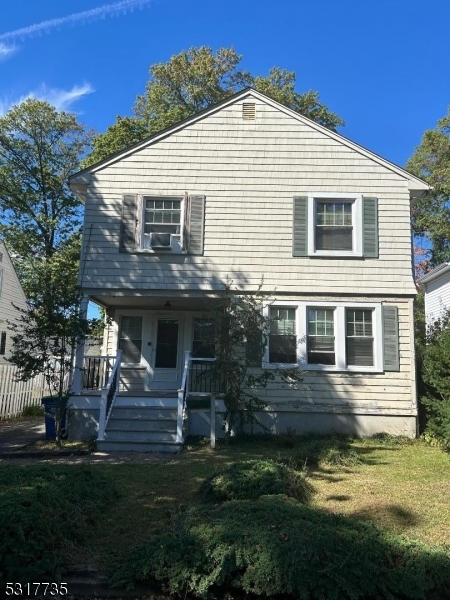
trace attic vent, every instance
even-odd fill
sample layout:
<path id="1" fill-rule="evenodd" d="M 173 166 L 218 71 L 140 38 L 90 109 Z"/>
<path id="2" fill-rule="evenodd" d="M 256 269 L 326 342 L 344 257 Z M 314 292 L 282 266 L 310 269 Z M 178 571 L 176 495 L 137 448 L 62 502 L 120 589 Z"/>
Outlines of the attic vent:
<path id="1" fill-rule="evenodd" d="M 242 116 L 243 120 L 255 120 L 256 114 L 256 108 L 255 103 L 243 103 L 242 108 Z"/>

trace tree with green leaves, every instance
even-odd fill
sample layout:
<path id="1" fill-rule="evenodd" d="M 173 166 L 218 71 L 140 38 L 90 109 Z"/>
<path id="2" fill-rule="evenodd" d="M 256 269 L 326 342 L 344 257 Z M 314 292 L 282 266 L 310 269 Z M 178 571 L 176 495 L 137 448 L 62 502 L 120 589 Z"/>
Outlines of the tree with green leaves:
<path id="1" fill-rule="evenodd" d="M 53 397 L 56 408 L 56 413 L 51 415 L 55 420 L 56 442 L 60 445 L 61 432 L 60 425 L 72 372 L 74 353 L 78 345 L 83 343 L 96 324 L 87 320 L 81 309 L 81 293 L 77 283 L 78 264 L 80 245 L 79 236 L 73 236 L 50 257 L 42 256 L 33 261 L 33 272 L 27 275 L 29 294 L 27 311 L 16 307 L 18 311 L 18 318 L 10 324 L 14 346 L 9 360 L 19 368 L 19 380 L 28 380 L 40 374 L 44 375 L 46 386 L 46 395 Z"/>
<path id="2" fill-rule="evenodd" d="M 215 348 L 215 361 L 210 363 L 210 368 L 203 372 L 199 377 L 210 378 L 221 383 L 227 413 L 228 435 L 237 427 L 243 432 L 247 423 L 253 432 L 253 426 L 265 428 L 264 424 L 259 422 L 256 413 L 266 407 L 266 402 L 260 397 L 261 391 L 271 382 L 277 381 L 290 385 L 294 385 L 302 380 L 302 372 L 298 367 L 286 368 L 273 366 L 269 369 L 261 369 L 269 339 L 271 327 L 276 320 L 265 314 L 264 308 L 271 304 L 270 296 L 263 291 L 263 280 L 254 293 L 241 291 L 233 288 L 233 282 L 228 279 L 218 299 L 209 301 L 207 307 L 213 323 L 209 345 Z"/>
<path id="3" fill-rule="evenodd" d="M 210 47 L 203 46 L 199 48 L 191 48 L 171 57 L 167 63 L 158 63 L 150 67 L 150 78 L 147 84 L 145 93 L 137 97 L 133 117 L 120 118 L 104 133 L 95 138 L 93 151 L 84 164 L 89 165 L 104 159 L 111 154 L 139 141 L 145 137 L 162 130 L 223 100 L 246 87 L 252 87 L 297 112 L 310 118 L 333 131 L 344 123 L 339 117 L 320 102 L 318 93 L 314 91 L 300 93 L 295 90 L 296 74 L 277 67 L 271 69 L 267 77 L 253 76 L 248 71 L 238 69 L 242 58 L 233 48 L 221 48 L 214 53 Z"/>
<path id="4" fill-rule="evenodd" d="M 50 258 L 60 249 L 81 225 L 82 204 L 68 185 L 68 177 L 79 169 L 81 159 L 89 149 L 92 136 L 73 114 L 58 111 L 47 102 L 31 99 L 12 107 L 0 120 L 0 232 L 6 243 L 21 276 L 23 265 L 33 259 Z M 25 292 L 29 294 L 27 278 L 22 276 L 22 282 Z"/>
<path id="5" fill-rule="evenodd" d="M 425 131 L 421 143 L 415 150 L 407 165 L 408 170 L 428 182 L 434 188 L 427 195 L 417 201 L 413 209 L 413 229 L 415 236 L 424 238 L 430 266 L 434 267 L 443 262 L 450 260 L 450 106 L 449 111 L 445 117 L 439 120 L 435 129 Z"/>
<path id="6" fill-rule="evenodd" d="M 0 121 L 0 231 L 11 254 L 28 300 L 28 310 L 18 312 L 18 317 L 10 326 L 15 344 L 10 361 L 19 367 L 19 378 L 26 381 L 39 373 L 44 373 L 49 393 L 57 397 L 56 431 L 59 444 L 59 420 L 68 375 L 72 368 L 74 351 L 88 332 L 88 323 L 80 311 L 80 292 L 77 281 L 81 241 L 80 231 L 82 212 L 81 201 L 68 186 L 68 177 L 79 169 L 81 160 L 90 146 L 91 134 L 78 121 L 75 115 L 58 111 L 46 102 L 30 99 L 19 105 L 13 106 Z"/>

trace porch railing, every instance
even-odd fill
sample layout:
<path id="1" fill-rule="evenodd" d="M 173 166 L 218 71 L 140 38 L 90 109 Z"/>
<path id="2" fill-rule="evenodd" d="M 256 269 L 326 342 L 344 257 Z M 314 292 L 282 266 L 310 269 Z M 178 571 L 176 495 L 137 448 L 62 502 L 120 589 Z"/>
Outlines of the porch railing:
<path id="1" fill-rule="evenodd" d="M 85 355 L 83 360 L 82 375 L 82 390 L 101 390 L 107 385 L 116 360 L 116 356 L 104 355 L 105 356 Z"/>
<path id="2" fill-rule="evenodd" d="M 98 440 L 100 441 L 104 440 L 104 436 L 106 427 L 115 401 L 119 388 L 122 351 L 118 350 L 109 378 L 106 385 L 102 390 L 100 401 L 100 410 L 99 421 Z"/>

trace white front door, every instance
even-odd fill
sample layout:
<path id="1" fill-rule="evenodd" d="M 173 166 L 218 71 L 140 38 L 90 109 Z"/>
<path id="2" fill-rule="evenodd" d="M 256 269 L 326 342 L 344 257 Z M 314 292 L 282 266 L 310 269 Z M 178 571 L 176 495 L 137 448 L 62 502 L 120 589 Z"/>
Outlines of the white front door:
<path id="1" fill-rule="evenodd" d="M 179 316 L 165 315 L 153 315 L 150 330 L 151 331 L 149 343 L 150 356 L 149 365 L 150 367 L 147 380 L 147 388 L 155 390 L 174 389 L 178 389 L 181 381 L 181 372 L 183 364 L 182 355 L 183 319 Z"/>

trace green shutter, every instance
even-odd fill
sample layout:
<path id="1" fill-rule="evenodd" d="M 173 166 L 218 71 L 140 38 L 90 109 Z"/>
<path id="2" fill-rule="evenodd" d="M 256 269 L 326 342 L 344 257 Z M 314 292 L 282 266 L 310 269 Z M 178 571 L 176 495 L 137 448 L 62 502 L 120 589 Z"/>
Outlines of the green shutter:
<path id="1" fill-rule="evenodd" d="M 399 352 L 399 340 L 398 317 L 398 308 L 395 306 L 382 306 L 383 332 L 384 371 L 400 371 Z"/>
<path id="2" fill-rule="evenodd" d="M 205 208 L 205 196 L 195 195 L 189 197 L 190 202 L 189 227 L 189 241 L 188 250 L 190 254 L 197 255 L 202 255 L 204 247 L 204 230 Z"/>
<path id="3" fill-rule="evenodd" d="M 303 196 L 301 197 L 294 197 L 293 210 L 293 238 L 292 255 L 295 257 L 308 256 L 308 196 Z"/>
<path id="4" fill-rule="evenodd" d="M 374 197 L 363 197 L 363 253 L 364 257 L 373 258 L 378 258 L 378 199 Z"/>
<path id="5" fill-rule="evenodd" d="M 137 195 L 127 194 L 123 196 L 122 203 L 121 221 L 120 236 L 119 251 L 123 253 L 130 252 L 134 252 L 136 249 L 136 235 L 137 203 Z"/>

